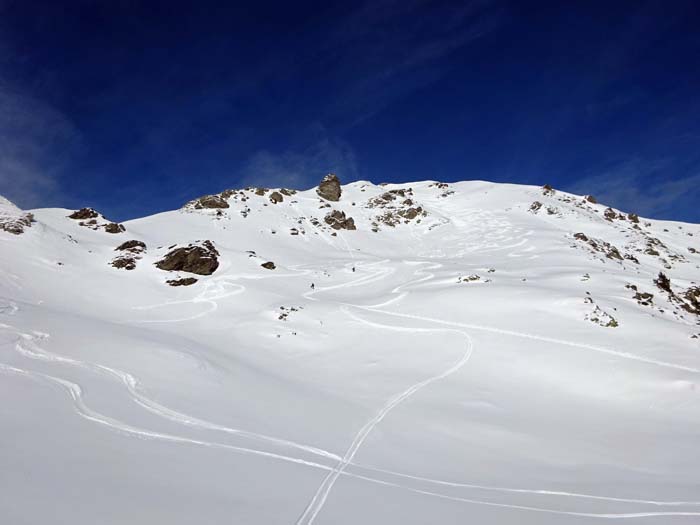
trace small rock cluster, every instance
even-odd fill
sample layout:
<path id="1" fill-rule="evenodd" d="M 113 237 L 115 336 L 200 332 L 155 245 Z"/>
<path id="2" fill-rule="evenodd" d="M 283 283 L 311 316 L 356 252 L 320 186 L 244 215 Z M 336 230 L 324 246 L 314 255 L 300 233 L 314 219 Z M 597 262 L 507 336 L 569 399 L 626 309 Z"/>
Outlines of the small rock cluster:
<path id="1" fill-rule="evenodd" d="M 132 270 L 136 268 L 137 261 L 141 259 L 142 255 L 146 250 L 146 245 L 144 242 L 137 240 L 128 240 L 114 249 L 122 253 L 113 259 L 111 263 L 112 266 L 119 269 Z"/>
<path id="2" fill-rule="evenodd" d="M 635 299 L 639 305 L 646 306 L 653 306 L 653 299 L 654 295 L 650 293 L 646 292 L 640 292 L 637 286 L 632 284 L 627 284 L 625 287 L 635 292 L 633 299 Z"/>
<path id="3" fill-rule="evenodd" d="M 427 216 L 427 212 L 413 200 L 413 192 L 412 188 L 390 190 L 369 200 L 366 207 L 370 209 L 378 208 L 386 211 L 374 217 L 372 224 L 372 231 L 377 232 L 381 224 L 394 227 L 402 223 L 406 224 L 415 219 L 419 223 L 422 217 Z"/>
<path id="4" fill-rule="evenodd" d="M 0 216 L 0 231 L 4 231 L 15 235 L 19 235 L 23 233 L 25 229 L 30 227 L 34 221 L 34 216 L 30 213 L 26 213 L 16 216 Z"/>
<path id="5" fill-rule="evenodd" d="M 700 286 L 693 286 L 677 294 L 673 289 L 670 278 L 661 271 L 653 282 L 659 289 L 667 294 L 669 301 L 676 304 L 688 313 L 700 316 Z"/>
<path id="6" fill-rule="evenodd" d="M 297 312 L 304 308 L 302 306 L 296 307 L 290 307 L 280 306 L 280 313 L 278 317 L 278 320 L 285 321 L 287 321 L 290 314 L 296 312 Z"/>
<path id="7" fill-rule="evenodd" d="M 338 210 L 333 210 L 325 216 L 324 221 L 328 225 L 335 230 L 341 230 L 339 229 L 350 230 L 356 230 L 356 227 L 354 223 L 354 219 L 351 217 L 346 217 L 346 213 Z"/>
<path id="8" fill-rule="evenodd" d="M 113 234 L 118 234 L 126 231 L 125 227 L 121 224 L 108 221 L 98 212 L 92 208 L 85 207 L 75 211 L 67 217 L 68 218 L 81 221 L 79 225 L 96 231 L 103 228 L 105 232 Z"/>
<path id="9" fill-rule="evenodd" d="M 230 207 L 226 199 L 220 194 L 213 195 L 206 195 L 194 200 L 189 202 L 186 206 L 195 209 L 225 209 Z"/>
<path id="10" fill-rule="evenodd" d="M 623 255 L 617 247 L 603 240 L 590 238 L 581 232 L 579 232 L 574 234 L 574 239 L 586 244 L 592 252 L 603 254 L 608 259 L 620 261 L 627 260 L 639 265 L 638 259 L 633 255 L 626 253 Z"/>
<path id="11" fill-rule="evenodd" d="M 140 241 L 128 241 L 116 248 L 115 251 L 125 252 L 127 253 L 122 253 L 113 259 L 110 264 L 114 267 L 120 269 L 131 270 L 135 269 L 137 260 L 141 258 L 140 255 L 145 249 L 145 244 Z M 139 243 L 137 244 L 130 244 L 132 243 Z"/>
<path id="12" fill-rule="evenodd" d="M 585 316 L 585 319 L 593 323 L 603 327 L 614 328 L 619 326 L 618 321 L 611 315 L 598 306 L 587 291 L 587 295 L 584 300 L 584 303 L 591 304 L 594 306 L 593 310 Z"/>
<path id="13" fill-rule="evenodd" d="M 431 183 L 428 187 L 430 188 L 434 187 L 443 192 L 438 195 L 438 198 L 445 198 L 453 194 L 454 194 L 454 190 L 449 189 L 449 184 L 440 182 Z"/>

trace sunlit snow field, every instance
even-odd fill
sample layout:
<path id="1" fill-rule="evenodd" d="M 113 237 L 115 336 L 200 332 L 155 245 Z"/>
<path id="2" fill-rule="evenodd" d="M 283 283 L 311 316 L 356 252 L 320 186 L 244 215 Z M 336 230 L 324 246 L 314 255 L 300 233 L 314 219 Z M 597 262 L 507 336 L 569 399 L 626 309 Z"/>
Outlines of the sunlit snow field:
<path id="1" fill-rule="evenodd" d="M 32 210 L 37 221 L 20 236 L 0 231 L 0 444 L 0 519 L 1 523 L 142 524 L 242 523 L 251 524 L 594 524 L 607 523 L 700 524 L 700 346 L 698 317 L 682 309 L 652 282 L 662 270 L 679 291 L 698 284 L 700 257 L 700 226 L 643 219 L 638 229 L 629 219 L 605 220 L 604 207 L 558 191 L 548 196 L 536 187 L 467 182 L 450 185 L 450 193 L 429 182 L 381 187 L 359 182 L 344 186 L 342 199 L 331 206 L 355 218 L 356 232 L 313 226 L 327 214 L 314 190 L 296 193 L 277 205 L 252 192 L 217 216 L 214 210 L 178 210 L 124 223 L 126 232 L 115 235 L 82 227 L 62 209 Z M 171 245 L 211 239 L 220 253 L 218 270 L 189 287 L 168 287 L 169 274 L 153 266 Z M 372 232 L 378 211 L 365 203 L 388 190 L 411 187 L 426 216 Z M 131 272 L 111 267 L 116 245 L 130 239 L 144 240 L 148 249 Z M 607 258 L 572 236 L 578 232 L 606 241 L 639 260 Z M 634 301 L 631 286 L 654 294 L 653 307 Z M 656 256 L 645 253 L 648 238 L 660 239 L 666 251 Z M 617 327 L 594 322 L 602 312 L 616 319 Z M 529 211 L 534 200 L 544 203 L 540 212 Z M 274 261 L 276 270 L 261 268 L 264 261 Z"/>

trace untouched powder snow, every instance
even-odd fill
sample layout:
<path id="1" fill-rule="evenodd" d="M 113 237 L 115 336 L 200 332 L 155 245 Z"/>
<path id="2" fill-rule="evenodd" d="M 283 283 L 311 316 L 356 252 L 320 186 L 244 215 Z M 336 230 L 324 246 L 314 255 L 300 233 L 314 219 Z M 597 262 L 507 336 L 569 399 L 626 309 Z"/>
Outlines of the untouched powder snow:
<path id="1" fill-rule="evenodd" d="M 555 189 L 472 181 L 446 185 L 428 181 L 398 185 L 348 184 L 337 201 L 324 201 L 316 192 L 263 189 L 229 190 L 188 203 L 182 209 L 114 225 L 92 210 L 43 209 L 24 212 L 0 198 L 0 257 L 0 516 L 2 523 L 141 524 L 241 523 L 252 524 L 596 524 L 609 522 L 675 524 L 700 524 L 700 225 L 646 219 Z"/>

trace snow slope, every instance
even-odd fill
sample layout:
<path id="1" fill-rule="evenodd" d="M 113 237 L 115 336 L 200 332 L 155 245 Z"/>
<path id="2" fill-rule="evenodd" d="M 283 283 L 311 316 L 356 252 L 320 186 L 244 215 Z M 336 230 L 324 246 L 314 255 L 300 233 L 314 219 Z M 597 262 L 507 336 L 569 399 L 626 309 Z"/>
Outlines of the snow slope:
<path id="1" fill-rule="evenodd" d="M 0 230 L 0 417 L 0 518 L 7 524 L 72 523 L 426 524 L 492 523 L 497 524 L 700 523 L 700 345 L 698 319 L 691 297 L 700 275 L 700 226 L 641 218 L 556 190 L 473 181 L 446 185 L 430 182 L 377 186 L 363 181 L 345 185 L 339 202 L 324 202 L 311 190 L 290 194 L 273 204 L 270 191 L 243 190 L 223 193 L 228 209 L 197 209 L 192 202 L 182 209 L 124 223 L 124 233 L 107 234 L 103 217 L 83 226 L 64 209 L 32 209 L 34 222 L 19 235 Z M 211 240 L 219 254 L 219 268 L 190 286 L 169 287 L 164 281 L 193 276 L 186 272 L 166 272 L 154 266 L 173 246 Z M 115 248 L 128 239 L 146 243 L 132 270 L 114 268 Z M 353 218 L 357 230 L 333 230 L 323 219 L 333 209 Z M 24 215 L 4 199 L 0 211 L 15 218 Z M 658 286 L 659 272 L 670 278 L 670 287 Z M 274 271 L 260 266 L 274 261 Z"/>

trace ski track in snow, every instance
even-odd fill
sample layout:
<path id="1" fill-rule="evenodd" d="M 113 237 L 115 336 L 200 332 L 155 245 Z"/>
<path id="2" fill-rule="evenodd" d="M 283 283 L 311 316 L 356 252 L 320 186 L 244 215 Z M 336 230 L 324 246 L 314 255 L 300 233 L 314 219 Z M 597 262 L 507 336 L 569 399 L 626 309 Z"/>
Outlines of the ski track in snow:
<path id="1" fill-rule="evenodd" d="M 44 373 L 31 371 L 0 363 L 0 371 L 27 377 L 40 382 L 58 385 L 68 392 L 73 402 L 76 413 L 81 417 L 94 423 L 105 426 L 120 433 L 144 439 L 155 440 L 215 448 L 272 459 L 328 471 L 329 475 L 342 474 L 353 478 L 406 490 L 418 494 L 465 503 L 560 515 L 614 519 L 625 518 L 687 516 L 700 516 L 700 512 L 677 511 L 665 512 L 601 513 L 572 512 L 533 506 L 517 505 L 446 495 L 367 476 L 356 474 L 315 462 L 261 450 L 221 443 L 201 440 L 148 430 L 130 425 L 90 409 L 84 401 L 82 388 L 76 383 Z M 472 486 L 422 478 L 369 467 L 359 467 L 369 470 L 445 485 L 474 487 L 499 491 L 532 493 L 550 495 L 562 495 L 625 502 L 647 503 L 657 505 L 696 505 L 700 503 L 690 502 L 661 502 L 601 497 L 551 491 L 539 491 L 493 487 Z M 82 367 L 90 365 L 32 348 L 22 352 L 25 357 L 67 363 Z M 429 332 L 442 329 L 417 329 L 384 325 L 380 323 L 370 322 L 374 326 L 396 330 Z M 91 365 L 124 379 L 124 373 L 99 365 Z M 34 337 L 23 334 L 18 338 L 18 342 L 29 340 Z M 158 410 L 153 412 L 167 418 L 166 412 Z M 437 378 L 431 378 L 422 383 L 433 382 Z M 397 395 L 395 406 L 400 402 Z M 456 363 L 453 368 L 458 367 L 461 363 Z M 451 330 L 463 335 L 461 331 Z M 354 317 L 363 322 L 367 321 Z M 330 455 L 331 459 L 338 458 Z"/>
<path id="2" fill-rule="evenodd" d="M 613 519 L 672 516 L 700 516 L 700 512 L 643 512 L 602 514 L 566 511 L 457 497 L 420 489 L 346 471 L 349 465 L 368 471 L 444 486 L 468 488 L 506 493 L 520 493 L 663 506 L 700 505 L 700 502 L 676 501 L 661 501 L 613 497 L 557 491 L 487 486 L 438 480 L 365 466 L 352 462 L 353 458 L 371 432 L 392 409 L 424 387 L 457 371 L 469 360 L 473 345 L 465 329 L 480 330 L 575 347 L 609 354 L 650 364 L 696 373 L 700 371 L 693 368 L 599 347 L 531 334 L 383 310 L 379 308 L 400 300 L 407 295 L 402 289 L 433 279 L 435 275 L 427 272 L 443 267 L 438 263 L 404 261 L 413 264 L 431 264 L 414 272 L 418 278 L 395 287 L 391 292 L 397 296 L 378 305 L 367 306 L 339 302 L 342 310 L 357 321 L 384 329 L 417 332 L 447 331 L 457 333 L 467 338 L 467 348 L 461 359 L 443 372 L 417 383 L 394 397 L 369 421 L 362 427 L 343 457 L 321 449 L 289 441 L 208 422 L 164 407 L 140 393 L 136 379 L 130 374 L 102 365 L 87 363 L 49 353 L 34 346 L 29 348 L 20 341 L 33 341 L 37 336 L 21 334 L 15 347 L 26 357 L 68 364 L 110 375 L 124 383 L 134 402 L 158 416 L 186 425 L 234 434 L 300 450 L 338 462 L 335 467 L 260 450 L 220 443 L 200 440 L 140 429 L 92 411 L 84 403 L 80 386 L 64 379 L 3 364 L 0 368 L 3 372 L 27 376 L 40 381 L 57 384 L 69 392 L 78 414 L 86 419 L 124 433 L 141 437 L 202 446 L 209 446 L 276 459 L 328 471 L 326 477 L 297 523 L 312 523 L 322 508 L 333 486 L 340 475 L 399 488 L 419 494 L 467 503 L 564 515 Z M 173 304 L 205 302 L 210 304 L 211 309 L 186 320 L 202 317 L 217 309 L 216 301 L 245 291 L 245 286 L 230 282 L 231 277 L 227 277 L 222 284 L 213 284 L 215 294 L 207 296 L 211 286 L 194 299 L 166 303 L 137 308 L 145 310 Z M 396 270 L 390 267 L 380 268 L 389 261 L 382 260 L 361 265 L 366 267 L 380 266 L 379 270 L 349 282 L 322 288 L 303 294 L 306 299 L 315 300 L 312 295 L 326 291 L 368 284 L 383 279 Z M 446 328 L 410 328 L 393 326 L 365 320 L 352 313 L 349 308 L 446 326 Z M 0 314 L 12 315 L 19 310 L 14 302 L 0 308 Z M 224 293 L 227 284 L 237 288 L 232 292 Z M 154 322 L 177 322 L 182 320 L 155 320 Z M 311 270 L 297 270 L 299 275 Z M 341 236 L 351 254 L 347 241 Z"/>
<path id="3" fill-rule="evenodd" d="M 380 411 L 361 428 L 343 457 L 334 470 L 329 473 L 297 521 L 298 525 L 313 523 L 326 502 L 328 496 L 339 476 L 343 473 L 373 429 L 388 415 L 391 410 L 423 388 L 456 372 L 466 364 L 472 354 L 473 346 L 471 339 L 465 332 L 454 330 L 448 330 L 457 332 L 467 338 L 466 348 L 460 359 L 442 372 L 416 383 L 389 400 Z M 397 328 L 393 327 L 389 329 L 417 332 L 448 331 L 443 329 L 423 329 Z M 363 320 L 355 316 L 350 317 L 372 326 L 383 328 L 389 328 L 388 326 Z"/>

